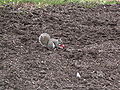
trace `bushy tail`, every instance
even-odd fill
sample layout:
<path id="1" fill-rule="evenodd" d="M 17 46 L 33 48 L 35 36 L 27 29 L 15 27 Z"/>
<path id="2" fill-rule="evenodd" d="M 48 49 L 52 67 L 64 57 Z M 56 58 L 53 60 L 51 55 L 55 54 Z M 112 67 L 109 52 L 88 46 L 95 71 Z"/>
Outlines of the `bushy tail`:
<path id="1" fill-rule="evenodd" d="M 39 42 L 42 44 L 40 45 L 47 46 L 50 39 L 50 38 L 49 34 L 45 33 L 41 34 L 39 37 Z"/>

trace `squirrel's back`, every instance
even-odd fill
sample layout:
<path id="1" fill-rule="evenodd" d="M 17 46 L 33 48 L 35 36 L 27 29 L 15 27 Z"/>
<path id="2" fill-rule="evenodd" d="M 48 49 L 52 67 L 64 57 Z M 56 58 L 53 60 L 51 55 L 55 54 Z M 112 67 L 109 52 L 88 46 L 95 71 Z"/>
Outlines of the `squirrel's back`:
<path id="1" fill-rule="evenodd" d="M 42 44 L 40 45 L 47 46 L 50 39 L 50 35 L 46 33 L 42 33 L 39 37 L 39 42 Z"/>

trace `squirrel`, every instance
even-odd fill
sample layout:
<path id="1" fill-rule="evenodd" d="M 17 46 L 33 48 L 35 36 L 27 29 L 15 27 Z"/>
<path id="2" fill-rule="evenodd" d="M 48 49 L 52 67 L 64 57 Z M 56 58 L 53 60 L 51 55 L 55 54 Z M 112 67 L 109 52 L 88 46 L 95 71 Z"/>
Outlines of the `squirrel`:
<path id="1" fill-rule="evenodd" d="M 51 38 L 49 34 L 47 33 L 42 33 L 39 37 L 39 41 L 41 45 L 47 47 L 49 49 L 61 48 L 62 49 L 65 47 L 61 39 L 57 39 Z"/>

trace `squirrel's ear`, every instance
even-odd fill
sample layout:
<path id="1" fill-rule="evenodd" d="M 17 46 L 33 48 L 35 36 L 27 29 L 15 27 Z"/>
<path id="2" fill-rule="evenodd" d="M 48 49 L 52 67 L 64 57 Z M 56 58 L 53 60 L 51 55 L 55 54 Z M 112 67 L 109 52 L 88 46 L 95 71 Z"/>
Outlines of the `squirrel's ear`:
<path id="1" fill-rule="evenodd" d="M 62 42 L 62 39 L 60 37 L 59 42 Z"/>

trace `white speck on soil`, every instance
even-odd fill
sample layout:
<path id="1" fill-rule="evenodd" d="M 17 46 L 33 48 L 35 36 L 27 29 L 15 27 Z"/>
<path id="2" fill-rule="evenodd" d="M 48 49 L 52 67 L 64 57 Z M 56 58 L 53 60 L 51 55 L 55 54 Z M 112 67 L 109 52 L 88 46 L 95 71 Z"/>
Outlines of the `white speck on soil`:
<path id="1" fill-rule="evenodd" d="M 81 78 L 80 74 L 77 72 L 76 77 Z"/>

